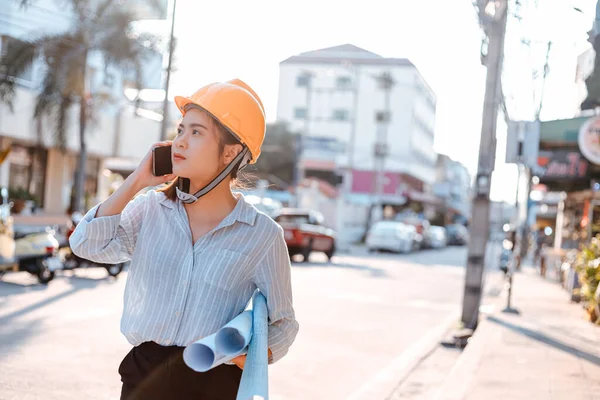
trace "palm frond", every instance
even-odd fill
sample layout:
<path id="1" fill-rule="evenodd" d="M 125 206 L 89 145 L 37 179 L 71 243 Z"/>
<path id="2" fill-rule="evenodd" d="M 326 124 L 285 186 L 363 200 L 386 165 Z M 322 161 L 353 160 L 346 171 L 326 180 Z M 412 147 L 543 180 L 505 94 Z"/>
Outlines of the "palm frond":
<path id="1" fill-rule="evenodd" d="M 31 67 L 36 56 L 36 47 L 34 43 L 15 39 L 9 39 L 7 43 L 6 50 L 0 59 L 0 102 L 6 103 L 12 110 L 15 91 L 15 87 L 16 79 Z"/>
<path id="2" fill-rule="evenodd" d="M 106 26 L 102 31 L 102 35 L 98 35 L 97 49 L 103 53 L 106 65 L 112 65 L 126 72 L 130 72 L 134 74 L 138 83 L 141 83 L 142 69 L 144 62 L 153 52 L 157 51 L 161 38 L 155 35 L 143 33 L 144 34 L 134 34 L 131 28 L 131 23 L 133 20 L 133 15 L 129 11 L 115 7 L 112 8 L 106 21 L 110 21 L 110 26 Z"/>
<path id="3" fill-rule="evenodd" d="M 82 95 L 84 90 L 85 73 L 85 69 L 87 54 L 87 49 L 80 35 L 74 34 L 68 34 L 46 42 L 43 51 L 45 61 L 47 68 L 54 77 L 55 84 L 55 88 L 60 89 L 60 95 L 65 96 Z"/>

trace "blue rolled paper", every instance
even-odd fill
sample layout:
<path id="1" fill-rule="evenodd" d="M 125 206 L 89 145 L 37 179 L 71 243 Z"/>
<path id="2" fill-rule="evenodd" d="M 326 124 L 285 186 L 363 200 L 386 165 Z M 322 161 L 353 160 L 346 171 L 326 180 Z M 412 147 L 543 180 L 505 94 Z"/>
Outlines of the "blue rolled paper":
<path id="1" fill-rule="evenodd" d="M 258 291 L 256 291 L 252 301 L 253 316 L 252 321 L 252 337 L 248 347 L 247 355 L 236 400 L 268 400 L 268 315 L 266 299 L 263 294 Z"/>
<path id="2" fill-rule="evenodd" d="M 215 342 L 217 352 L 226 355 L 234 355 L 236 356 L 245 352 L 250 342 L 252 335 L 252 311 L 249 310 L 242 313 L 220 329 L 216 335 Z"/>
<path id="3" fill-rule="evenodd" d="M 205 372 L 238 356 L 246 353 L 248 345 L 252 336 L 252 311 L 247 309 L 227 324 L 214 334 L 203 338 L 191 344 L 186 347 L 183 354 L 184 362 L 192 369 L 197 372 Z"/>

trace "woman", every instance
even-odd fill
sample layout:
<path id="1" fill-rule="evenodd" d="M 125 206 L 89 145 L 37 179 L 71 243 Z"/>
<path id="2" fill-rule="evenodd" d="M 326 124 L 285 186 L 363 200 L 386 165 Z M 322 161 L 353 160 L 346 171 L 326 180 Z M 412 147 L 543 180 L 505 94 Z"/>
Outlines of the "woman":
<path id="1" fill-rule="evenodd" d="M 241 80 L 234 80 L 205 86 L 189 98 L 176 97 L 175 101 L 183 116 L 174 142 L 159 143 L 154 146 L 172 145 L 173 175 L 155 177 L 152 173 L 152 150 L 147 154 L 138 167 L 108 199 L 89 211 L 70 238 L 71 249 L 79 256 L 102 263 L 116 263 L 131 259 L 125 292 L 121 331 L 133 347 L 118 368 L 123 383 L 121 399 L 235 399 L 241 376 L 245 356 L 234 359 L 235 365 L 221 365 L 205 373 L 194 372 L 183 363 L 182 353 L 185 346 L 215 332 L 242 311 L 256 288 L 260 289 L 266 297 L 269 313 L 269 363 L 275 362 L 286 354 L 298 331 L 292 300 L 289 258 L 282 230 L 275 222 L 246 202 L 241 194 L 234 194 L 230 188 L 235 181 L 239 170 L 259 157 L 265 131 L 264 109 L 257 95 Z M 152 190 L 131 200 L 139 190 L 169 182 L 162 190 Z"/>

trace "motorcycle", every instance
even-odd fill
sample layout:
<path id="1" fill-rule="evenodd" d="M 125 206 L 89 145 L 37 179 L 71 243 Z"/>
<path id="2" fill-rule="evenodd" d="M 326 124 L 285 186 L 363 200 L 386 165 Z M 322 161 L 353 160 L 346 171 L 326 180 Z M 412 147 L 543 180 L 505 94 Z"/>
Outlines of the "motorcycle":
<path id="1" fill-rule="evenodd" d="M 68 270 L 72 270 L 78 268 L 92 268 L 96 267 L 105 268 L 110 276 L 117 277 L 123 270 L 126 264 L 127 263 L 111 264 L 105 264 L 91 261 L 80 257 L 73 253 L 68 242 L 69 239 L 76 227 L 83 217 L 84 216 L 77 212 L 72 214 L 70 223 L 66 233 L 66 243 L 63 243 L 60 247 L 60 252 L 62 253 L 63 263 L 63 269 Z"/>

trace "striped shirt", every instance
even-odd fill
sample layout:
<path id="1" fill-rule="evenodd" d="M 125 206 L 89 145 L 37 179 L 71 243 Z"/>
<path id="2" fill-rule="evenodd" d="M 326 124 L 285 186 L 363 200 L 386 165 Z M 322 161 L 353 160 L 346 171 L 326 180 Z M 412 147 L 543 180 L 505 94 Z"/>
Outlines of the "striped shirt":
<path id="1" fill-rule="evenodd" d="M 192 235 L 186 211 L 180 200 L 171 201 L 162 192 L 150 191 L 131 201 L 120 214 L 106 217 L 95 217 L 99 204 L 87 213 L 70 237 L 71 249 L 80 257 L 101 263 L 118 263 L 131 260 L 124 296 L 124 306 L 121 321 L 121 332 L 134 347 L 148 340 L 166 346 L 185 346 L 213 333 L 243 311 L 255 289 L 259 288 L 266 297 L 269 313 L 269 347 L 272 352 L 271 364 L 286 354 L 298 331 L 298 325 L 292 303 L 291 268 L 282 228 L 268 216 L 259 212 L 239 194 L 236 207 L 216 228 L 201 237 L 192 246 Z"/>

